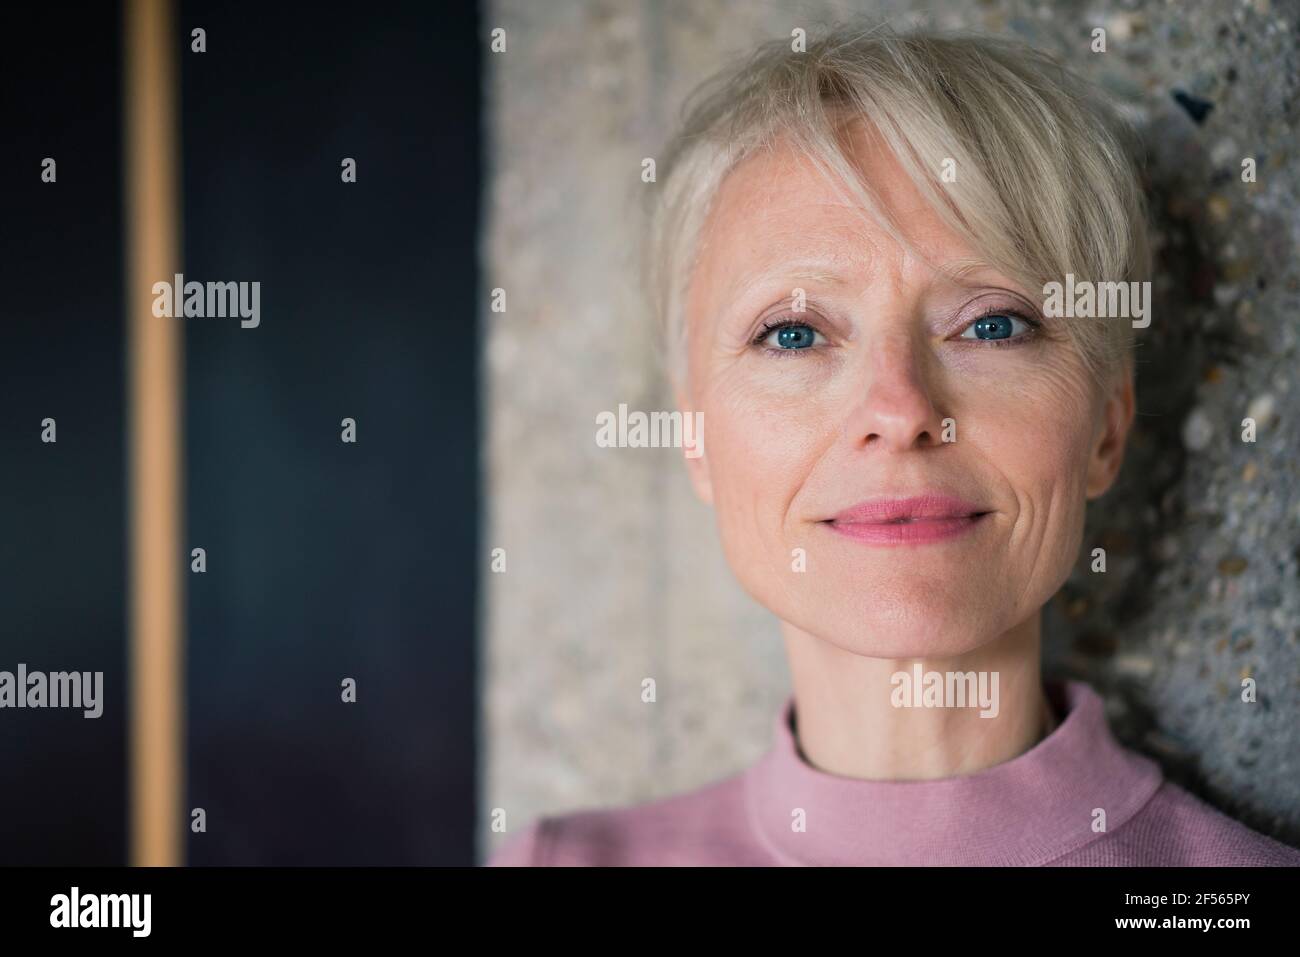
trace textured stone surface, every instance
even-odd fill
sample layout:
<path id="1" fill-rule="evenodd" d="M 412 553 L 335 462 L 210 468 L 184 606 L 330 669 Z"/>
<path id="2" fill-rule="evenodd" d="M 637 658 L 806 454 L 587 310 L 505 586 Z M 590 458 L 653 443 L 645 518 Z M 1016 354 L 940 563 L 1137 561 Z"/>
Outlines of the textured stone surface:
<path id="1" fill-rule="evenodd" d="M 504 807 L 512 832 L 538 813 L 638 801 L 690 788 L 745 766 L 767 746 L 771 716 L 789 684 L 776 624 L 741 592 L 722 559 L 710 512 L 695 502 L 674 449 L 597 449 L 595 419 L 602 410 L 671 408 L 632 272 L 641 159 L 658 155 L 684 94 L 725 58 L 762 40 L 852 13 L 874 14 L 900 27 L 922 22 L 1015 35 L 1055 54 L 1106 88 L 1146 134 L 1158 265 L 1152 326 L 1139 334 L 1139 417 L 1120 484 L 1092 510 L 1079 567 L 1045 615 L 1045 668 L 1089 680 L 1107 697 L 1115 728 L 1126 743 L 1159 759 L 1174 779 L 1259 830 L 1300 845 L 1300 497 L 1296 445 L 1300 398 L 1295 375 L 1300 276 L 1297 266 L 1297 8 L 1292 3 L 1101 3 L 801 4 L 796 14 L 779 4 L 494 0 L 485 11 L 483 30 L 506 29 L 508 52 L 487 56 L 490 191 L 485 200 L 484 290 L 506 289 L 507 312 L 486 311 L 486 547 L 506 549 L 506 572 L 487 576 L 484 641 L 483 852 L 491 847 L 486 811 Z M 1261 420 L 1257 443 L 1240 441 L 1240 422 L 1249 413 Z M 1092 574 L 1086 556 L 1096 545 L 1107 548 L 1107 573 Z M 1259 681 L 1259 704 L 1239 702 L 1243 676 Z M 1090 52 L 1091 30 L 1107 29 L 1107 53 Z M 641 680 L 656 679 L 658 703 L 641 703 Z M 1241 182 L 1242 158 L 1257 160 L 1257 183 Z"/>

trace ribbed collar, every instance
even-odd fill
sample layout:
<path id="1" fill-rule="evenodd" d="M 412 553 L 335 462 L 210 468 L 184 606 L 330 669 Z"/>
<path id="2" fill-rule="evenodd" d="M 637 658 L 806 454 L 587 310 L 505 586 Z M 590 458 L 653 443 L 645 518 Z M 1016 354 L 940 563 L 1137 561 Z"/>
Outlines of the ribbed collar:
<path id="1" fill-rule="evenodd" d="M 1106 832 L 1115 831 L 1149 800 L 1163 780 L 1158 764 L 1121 746 L 1111 734 L 1100 697 L 1084 682 L 1068 681 L 1044 685 L 1061 723 L 1045 738 L 1018 757 L 970 775 L 922 781 L 865 780 L 830 774 L 809 764 L 797 747 L 794 694 L 788 696 L 776 719 L 773 748 L 747 772 L 745 785 L 750 822 L 761 842 L 783 863 L 798 865 L 925 865 L 980 866 L 1041 865 L 1104 836 L 1093 830 L 1094 809 L 1104 809 Z M 793 830 L 795 808 L 806 811 L 806 831 Z"/>

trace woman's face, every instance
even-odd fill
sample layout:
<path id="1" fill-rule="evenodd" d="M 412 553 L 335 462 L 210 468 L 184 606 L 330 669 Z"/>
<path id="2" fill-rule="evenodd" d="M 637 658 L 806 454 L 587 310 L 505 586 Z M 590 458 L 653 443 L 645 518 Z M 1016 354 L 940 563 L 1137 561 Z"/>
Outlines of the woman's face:
<path id="1" fill-rule="evenodd" d="M 853 136 L 856 158 L 915 246 L 912 252 L 847 208 L 815 167 L 788 144 L 750 157 L 726 177 L 710 213 L 687 299 L 689 389 L 683 407 L 703 412 L 703 456 L 687 460 L 699 495 L 714 505 L 727 560 L 748 592 L 786 622 L 856 653 L 880 657 L 936 656 L 968 652 L 1034 616 L 1063 582 L 1080 550 L 1085 501 L 1105 491 L 1118 471 L 1132 408 L 1131 381 L 1104 396 L 1062 328 L 1041 323 L 1040 298 L 989 267 L 968 269 L 954 280 L 952 270 L 980 258 L 947 229 L 868 128 L 859 126 Z M 795 310 L 795 289 L 804 290 L 803 312 Z"/>

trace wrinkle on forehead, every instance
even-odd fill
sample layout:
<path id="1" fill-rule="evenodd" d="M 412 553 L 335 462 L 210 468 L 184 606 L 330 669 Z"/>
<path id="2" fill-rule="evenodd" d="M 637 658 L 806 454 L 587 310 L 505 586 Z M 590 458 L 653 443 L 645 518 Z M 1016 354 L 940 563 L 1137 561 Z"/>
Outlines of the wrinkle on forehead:
<path id="1" fill-rule="evenodd" d="M 887 253 L 893 268 L 907 272 L 923 266 L 959 283 L 979 272 L 995 272 L 992 266 L 964 244 L 928 203 L 872 127 L 859 123 L 850 142 L 854 162 L 871 192 L 879 196 L 888 216 L 902 224 L 903 243 L 899 243 L 867 208 L 850 202 L 788 135 L 741 161 L 724 179 L 707 218 L 692 282 L 721 265 L 732 273 L 719 292 L 725 299 L 762 276 L 775 274 L 824 283 L 844 282 L 848 276 L 868 276 Z"/>

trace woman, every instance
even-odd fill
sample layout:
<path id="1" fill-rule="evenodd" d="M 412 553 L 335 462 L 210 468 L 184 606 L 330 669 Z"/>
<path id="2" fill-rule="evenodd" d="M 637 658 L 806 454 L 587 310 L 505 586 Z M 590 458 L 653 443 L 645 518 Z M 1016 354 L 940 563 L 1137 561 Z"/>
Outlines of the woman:
<path id="1" fill-rule="evenodd" d="M 544 817 L 505 839 L 490 864 L 1139 865 L 1299 864 L 1300 852 L 1246 829 L 1163 778 L 1159 766 L 1113 739 L 1098 694 L 1080 681 L 1044 685 L 1040 675 L 1040 611 L 1066 579 L 1083 545 L 1085 506 L 1113 485 L 1134 413 L 1132 330 L 1151 321 L 1138 306 L 1149 268 L 1141 193 L 1126 132 L 1079 80 L 1022 44 L 981 38 L 839 30 L 800 53 L 777 41 L 706 84 L 692 101 L 654 189 L 646 268 L 682 410 L 703 413 L 703 453 L 684 458 L 697 494 L 713 507 L 727 560 L 747 591 L 780 619 L 793 682 L 769 751 L 756 765 L 691 793 L 629 807 Z M 1069 282 L 1076 291 L 1098 283 L 1137 283 L 1121 314 L 1095 318 L 1048 307 L 1048 289 Z"/>

